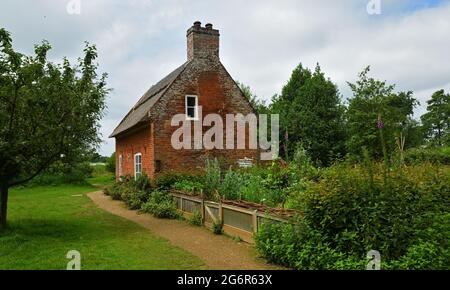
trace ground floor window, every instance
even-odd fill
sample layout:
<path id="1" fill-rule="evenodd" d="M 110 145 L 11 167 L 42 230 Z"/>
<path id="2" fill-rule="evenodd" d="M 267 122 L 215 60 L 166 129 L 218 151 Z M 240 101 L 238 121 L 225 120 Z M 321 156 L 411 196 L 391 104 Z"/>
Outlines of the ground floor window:
<path id="1" fill-rule="evenodd" d="M 138 153 L 134 155 L 134 167 L 135 171 L 134 173 L 135 179 L 136 179 L 142 175 L 142 154 L 140 153 Z"/>

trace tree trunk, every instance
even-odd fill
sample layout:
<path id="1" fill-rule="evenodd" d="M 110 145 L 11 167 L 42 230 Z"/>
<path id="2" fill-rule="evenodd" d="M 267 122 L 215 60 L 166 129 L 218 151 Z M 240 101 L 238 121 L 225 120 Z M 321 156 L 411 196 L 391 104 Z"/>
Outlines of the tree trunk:
<path id="1" fill-rule="evenodd" d="M 6 184 L 1 184 L 0 187 L 0 230 L 4 229 L 6 226 L 7 216 L 7 212 L 8 192 L 8 185 Z"/>

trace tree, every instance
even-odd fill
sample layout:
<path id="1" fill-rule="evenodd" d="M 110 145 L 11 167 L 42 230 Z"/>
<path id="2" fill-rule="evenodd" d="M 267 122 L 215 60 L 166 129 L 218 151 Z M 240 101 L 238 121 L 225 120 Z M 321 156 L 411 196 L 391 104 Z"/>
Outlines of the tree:
<path id="1" fill-rule="evenodd" d="M 56 162 L 71 163 L 81 154 L 88 152 L 100 142 L 98 135 L 99 123 L 105 107 L 105 97 L 109 91 L 105 87 L 106 73 L 99 77 L 96 72 L 98 64 L 94 63 L 97 56 L 96 47 L 86 43 L 83 58 L 78 59 L 78 64 L 73 67 L 65 57 L 62 64 L 55 64 L 47 60 L 47 54 L 51 47 L 47 40 L 35 46 L 35 55 L 29 56 L 15 51 L 12 46 L 12 40 L 9 32 L 4 29 L 0 29 L 0 186 L 1 190 L 0 209 L 0 228 L 4 228 L 6 224 L 8 195 L 9 188 L 29 181 Z"/>
<path id="2" fill-rule="evenodd" d="M 268 108 L 264 100 L 259 99 L 251 90 L 251 88 L 247 85 L 238 81 L 236 82 L 239 87 L 244 95 L 245 98 L 247 99 L 258 114 L 267 114 L 268 112 Z"/>
<path id="3" fill-rule="evenodd" d="M 280 115 L 280 138 L 283 144 L 280 149 L 288 159 L 293 154 L 299 142 L 306 150 L 312 161 L 319 165 L 328 165 L 335 159 L 344 154 L 345 146 L 345 132 L 344 107 L 341 102 L 341 98 L 337 87 L 331 80 L 326 78 L 319 65 L 317 63 L 314 73 L 300 64 L 294 70 L 288 83 L 283 87 L 281 95 L 274 97 L 271 107 L 271 111 Z"/>
<path id="4" fill-rule="evenodd" d="M 106 158 L 106 169 L 110 172 L 114 174 L 116 174 L 116 155 L 114 151 L 111 156 Z"/>
<path id="5" fill-rule="evenodd" d="M 421 118 L 423 125 L 425 131 L 426 137 L 434 143 L 440 146 L 446 144 L 448 145 L 450 140 L 450 94 L 445 94 L 445 90 L 439 90 L 433 94 L 431 98 L 427 103 L 427 112 Z"/>
<path id="6" fill-rule="evenodd" d="M 406 143 L 405 147 L 409 147 L 418 141 L 412 142 L 407 133 L 413 133 L 415 128 L 410 127 L 418 125 L 412 120 L 413 109 L 418 103 L 412 96 L 412 92 L 394 92 L 395 86 L 386 84 L 386 82 L 377 80 L 368 76 L 371 67 L 366 67 L 359 75 L 359 79 L 354 83 L 348 83 L 354 95 L 349 100 L 348 110 L 346 114 L 348 139 L 346 145 L 349 153 L 357 156 L 362 153 L 362 148 L 366 148 L 372 156 L 380 159 L 383 151 L 380 139 L 381 138 L 377 124 L 379 117 L 381 119 L 386 151 L 389 153 L 394 151 L 396 147 L 396 140 L 400 135 L 405 136 Z"/>

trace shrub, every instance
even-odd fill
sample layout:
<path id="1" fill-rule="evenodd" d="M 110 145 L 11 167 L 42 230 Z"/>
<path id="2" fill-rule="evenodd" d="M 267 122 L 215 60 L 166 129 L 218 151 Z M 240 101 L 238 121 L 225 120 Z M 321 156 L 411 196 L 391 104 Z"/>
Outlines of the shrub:
<path id="1" fill-rule="evenodd" d="M 214 234 L 219 235 L 223 233 L 223 223 L 220 221 L 214 221 L 212 225 L 212 229 Z"/>
<path id="2" fill-rule="evenodd" d="M 267 222 L 262 224 L 257 234 L 255 234 L 255 241 L 257 250 L 267 259 L 271 262 L 280 264 L 291 268 L 300 269 L 364 269 L 366 261 L 349 256 L 332 248 L 332 246 L 325 241 L 320 233 L 308 227 L 300 218 L 293 223 Z"/>
<path id="3" fill-rule="evenodd" d="M 141 209 L 143 212 L 150 213 L 154 216 L 158 218 L 162 218 L 175 219 L 179 217 L 176 207 L 172 198 L 168 193 L 160 190 L 154 190 L 151 194 L 147 202 L 142 205 Z"/>
<path id="4" fill-rule="evenodd" d="M 450 228 L 448 207 L 450 192 L 450 172 L 448 167 L 425 163 L 420 166 L 405 166 L 388 169 L 386 178 L 383 164 L 373 165 L 369 162 L 364 166 L 340 164 L 322 171 L 320 179 L 316 182 L 308 182 L 304 191 L 299 193 L 292 199 L 293 207 L 302 211 L 305 217 L 293 224 L 281 225 L 263 225 L 255 238 L 258 250 L 271 261 L 300 269 L 363 269 L 367 252 L 372 249 L 380 251 L 382 258 L 382 268 L 405 269 L 447 269 L 449 258 L 448 244 Z"/>
<path id="5" fill-rule="evenodd" d="M 107 170 L 115 175 L 116 173 L 116 155 L 114 151 L 111 156 L 106 159 L 106 168 Z"/>
<path id="6" fill-rule="evenodd" d="M 172 186 L 172 188 L 182 191 L 188 192 L 192 192 L 194 191 L 199 193 L 203 186 L 202 183 L 201 183 L 197 181 L 186 179 L 182 179 L 182 180 L 175 182 Z"/>
<path id="7" fill-rule="evenodd" d="M 148 192 L 141 190 L 133 190 L 128 192 L 128 194 L 124 195 L 126 196 L 122 195 L 123 202 L 124 201 L 128 208 L 133 210 L 140 209 L 143 204 L 147 201 L 148 197 Z"/>
<path id="8" fill-rule="evenodd" d="M 195 211 L 189 216 L 188 221 L 191 225 L 200 226 L 202 226 L 203 222 L 202 221 L 202 216 L 200 212 L 199 211 Z"/>
<path id="9" fill-rule="evenodd" d="M 45 171 L 33 179 L 29 184 L 32 185 L 45 185 L 72 184 L 78 184 L 86 182 L 86 178 L 91 177 L 94 169 L 88 162 L 81 162 L 74 164 L 65 164 L 57 162 Z"/>
<path id="10" fill-rule="evenodd" d="M 192 182 L 194 186 L 195 185 L 201 187 L 202 181 L 202 176 L 197 174 L 177 173 L 167 173 L 165 174 L 160 176 L 156 178 L 155 182 L 155 186 L 158 188 L 162 190 L 167 190 L 173 188 L 177 183 L 188 182 Z"/>
<path id="11" fill-rule="evenodd" d="M 268 189 L 264 185 L 264 179 L 259 176 L 255 175 L 250 175 L 247 180 L 246 185 L 241 188 L 240 193 L 240 199 L 244 199 L 244 200 L 252 202 L 259 203 L 271 204 L 271 201 L 269 197 L 270 194 Z"/>
<path id="12" fill-rule="evenodd" d="M 152 186 L 151 181 L 148 176 L 145 173 L 141 175 L 134 181 L 133 180 L 133 185 L 137 190 L 146 191 L 150 191 L 152 190 Z"/>
<path id="13" fill-rule="evenodd" d="M 410 149 L 406 151 L 404 159 L 407 164 L 416 165 L 424 162 L 428 162 L 441 164 L 450 165 L 450 147 L 435 147 L 431 148 L 416 148 Z"/>
<path id="14" fill-rule="evenodd" d="M 211 199 L 218 199 L 215 195 L 215 191 L 219 189 L 221 182 L 221 170 L 219 162 L 217 158 L 212 160 L 207 159 L 205 164 L 205 168 L 204 187 L 205 192 L 206 196 L 210 198 Z"/>
<path id="15" fill-rule="evenodd" d="M 248 178 L 247 174 L 244 174 L 236 171 L 232 171 L 231 166 L 230 168 L 225 175 L 223 181 L 219 186 L 218 191 L 222 197 L 223 196 L 226 199 L 233 200 L 238 199 L 240 198 L 240 194 L 241 188 L 245 186 L 246 182 L 247 177 Z"/>
<path id="16" fill-rule="evenodd" d="M 140 209 L 141 205 L 145 203 L 148 199 L 151 191 L 150 181 L 146 175 L 143 175 L 135 181 L 129 176 L 126 176 L 122 178 L 123 181 L 118 182 L 104 191 L 106 195 L 107 193 L 113 200 L 120 200 L 124 201 L 128 208 L 133 209 Z"/>

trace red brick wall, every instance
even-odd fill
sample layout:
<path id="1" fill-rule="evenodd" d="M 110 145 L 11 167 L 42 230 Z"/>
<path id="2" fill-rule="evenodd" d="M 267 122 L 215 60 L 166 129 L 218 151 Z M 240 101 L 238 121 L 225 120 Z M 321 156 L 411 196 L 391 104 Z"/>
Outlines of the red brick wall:
<path id="1" fill-rule="evenodd" d="M 191 63 L 152 109 L 150 114 L 155 122 L 155 137 L 154 141 L 155 151 L 155 159 L 161 161 L 162 171 L 190 172 L 200 170 L 204 167 L 205 159 L 217 157 L 229 165 L 236 165 L 236 161 L 245 157 L 252 158 L 257 162 L 259 155 L 257 150 L 243 149 L 228 150 L 224 149 L 202 150 L 176 150 L 172 148 L 171 141 L 172 134 L 178 127 L 171 127 L 171 119 L 175 114 L 185 114 L 185 95 L 198 95 L 198 106 L 202 106 L 203 116 L 210 113 L 215 113 L 221 115 L 223 119 L 224 131 L 223 135 L 225 139 L 226 114 L 234 114 L 241 113 L 245 115 L 254 112 L 231 77 L 217 59 L 194 59 Z M 207 131 L 210 127 L 203 127 L 203 133 Z M 248 127 L 245 135 L 248 140 Z M 192 126 L 194 128 L 194 121 L 190 121 Z"/>
<path id="2" fill-rule="evenodd" d="M 116 137 L 116 176 L 118 179 L 119 163 L 119 156 L 122 155 L 122 175 L 124 176 L 128 174 L 134 177 L 134 156 L 137 152 L 142 154 L 142 171 L 151 177 L 154 177 L 154 157 L 153 132 L 153 125 L 147 126 L 127 135 Z"/>

